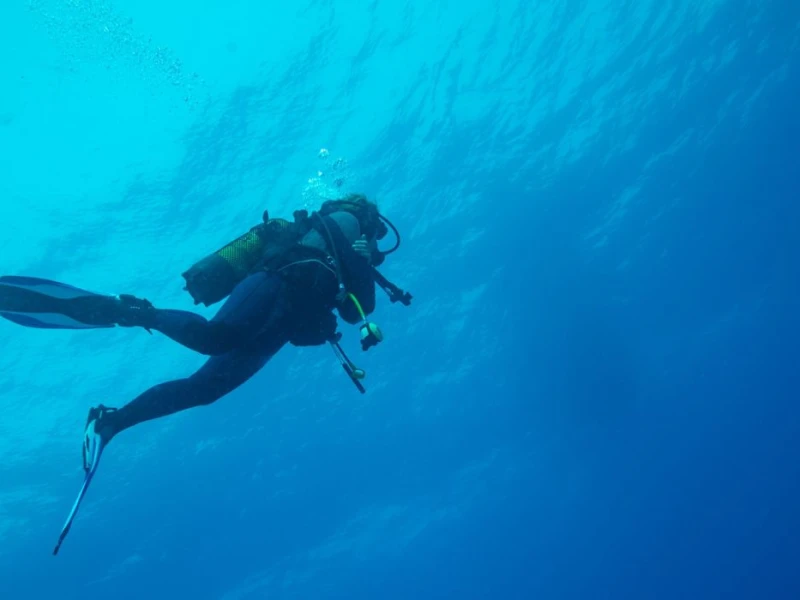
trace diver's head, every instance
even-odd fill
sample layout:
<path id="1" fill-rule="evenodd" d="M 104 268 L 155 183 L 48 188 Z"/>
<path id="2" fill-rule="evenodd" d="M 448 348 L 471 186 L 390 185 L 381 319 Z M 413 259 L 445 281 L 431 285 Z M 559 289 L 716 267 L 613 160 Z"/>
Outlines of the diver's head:
<path id="1" fill-rule="evenodd" d="M 349 213 L 356 217 L 359 223 L 361 233 L 366 236 L 368 240 L 373 241 L 379 240 L 386 236 L 387 232 L 386 226 L 381 220 L 377 205 L 373 202 L 369 201 L 365 195 L 361 194 L 351 194 L 342 198 L 334 200 L 328 200 L 323 203 L 319 213 L 325 215 L 340 211 L 344 211 Z"/>
<path id="2" fill-rule="evenodd" d="M 373 264 L 378 265 L 385 260 L 385 256 L 397 250 L 400 244 L 400 237 L 395 226 L 379 213 L 377 204 L 369 200 L 362 194 L 350 194 L 342 198 L 325 201 L 319 212 L 324 215 L 339 211 L 345 211 L 354 215 L 358 220 L 361 232 L 367 239 L 374 249 L 373 256 Z M 383 240 L 388 234 L 390 226 L 397 239 L 396 244 L 389 251 L 380 251 L 377 246 L 378 241 Z"/>

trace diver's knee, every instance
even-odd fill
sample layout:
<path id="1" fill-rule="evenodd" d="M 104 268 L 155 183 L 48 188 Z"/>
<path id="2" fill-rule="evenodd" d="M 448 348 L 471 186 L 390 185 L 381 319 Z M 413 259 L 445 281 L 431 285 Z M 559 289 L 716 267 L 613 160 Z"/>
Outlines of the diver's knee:
<path id="1" fill-rule="evenodd" d="M 215 386 L 213 386 L 210 382 L 193 380 L 191 384 L 194 389 L 194 400 L 193 404 L 196 406 L 207 406 L 217 401 L 223 394 L 219 393 Z"/>
<path id="2" fill-rule="evenodd" d="M 197 406 L 206 406 L 214 403 L 224 395 L 225 390 L 220 388 L 219 382 L 212 375 L 205 373 L 201 370 L 182 381 L 184 381 L 192 398 L 192 405 Z"/>
<path id="3" fill-rule="evenodd" d="M 221 396 L 221 395 L 209 393 L 203 393 L 198 397 L 198 401 L 197 406 L 207 406 L 212 404 L 218 400 Z"/>

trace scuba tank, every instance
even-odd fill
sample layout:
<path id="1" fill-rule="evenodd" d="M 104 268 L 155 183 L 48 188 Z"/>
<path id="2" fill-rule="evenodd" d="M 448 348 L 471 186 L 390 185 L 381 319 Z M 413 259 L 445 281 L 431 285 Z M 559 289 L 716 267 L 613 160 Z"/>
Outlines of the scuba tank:
<path id="1" fill-rule="evenodd" d="M 294 239 L 297 234 L 293 224 L 283 219 L 270 219 L 267 210 L 263 215 L 263 222 L 193 265 L 182 275 L 186 282 L 185 290 L 192 296 L 194 303 L 209 306 L 218 302 L 228 296 L 236 285 L 257 268 L 265 259 L 267 255 Z"/>
<path id="2" fill-rule="evenodd" d="M 181 275 L 186 281 L 185 289 L 191 295 L 195 303 L 209 306 L 225 298 L 230 292 L 260 260 L 266 242 L 261 226 L 256 226 L 218 250 L 197 262 Z"/>

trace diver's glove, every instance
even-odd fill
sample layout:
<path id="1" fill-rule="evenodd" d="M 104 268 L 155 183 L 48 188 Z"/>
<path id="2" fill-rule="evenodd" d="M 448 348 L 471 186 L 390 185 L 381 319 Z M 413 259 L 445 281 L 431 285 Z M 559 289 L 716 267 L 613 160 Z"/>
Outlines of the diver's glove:
<path id="1" fill-rule="evenodd" d="M 373 252 L 370 243 L 367 239 L 366 235 L 362 235 L 360 239 L 355 242 L 352 246 L 355 252 L 366 260 L 370 264 L 372 264 L 372 258 Z"/>

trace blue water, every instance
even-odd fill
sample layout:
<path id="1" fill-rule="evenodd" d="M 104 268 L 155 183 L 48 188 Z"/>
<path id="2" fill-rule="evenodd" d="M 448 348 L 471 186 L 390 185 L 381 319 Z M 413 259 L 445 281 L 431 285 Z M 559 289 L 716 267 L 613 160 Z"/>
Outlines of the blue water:
<path id="1" fill-rule="evenodd" d="M 159 3 L 152 0 L 29 0 L 0 7 L 0 273 L 45 276 L 99 291 L 137 293 L 164 307 L 195 309 L 179 276 L 189 265 L 258 222 L 264 209 L 280 217 L 336 194 L 360 190 L 376 200 L 403 233 L 403 246 L 383 270 L 416 295 L 410 310 L 381 300 L 375 316 L 387 336 L 382 346 L 363 355 L 354 330 L 346 329 L 345 346 L 367 373 L 368 395 L 358 395 L 326 348 L 287 348 L 249 383 L 215 404 L 136 427 L 114 441 L 59 557 L 50 552 L 81 481 L 79 442 L 88 406 L 123 404 L 153 384 L 191 373 L 204 358 L 141 329 L 43 333 L 0 322 L 0 598 L 102 598 L 124 599 L 409 598 L 796 598 L 800 596 L 799 356 L 800 112 L 800 3 L 741 0 L 477 2 L 254 2 Z"/>

